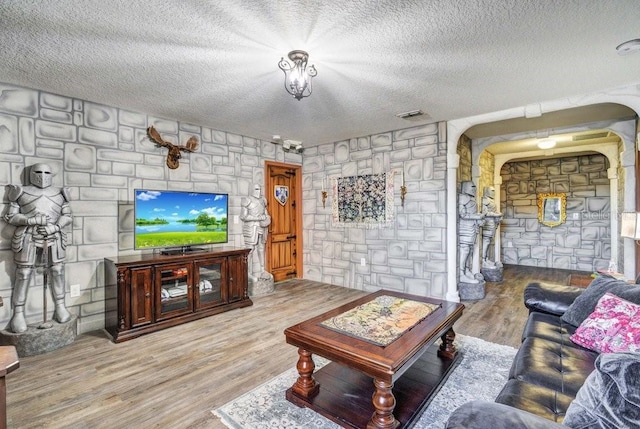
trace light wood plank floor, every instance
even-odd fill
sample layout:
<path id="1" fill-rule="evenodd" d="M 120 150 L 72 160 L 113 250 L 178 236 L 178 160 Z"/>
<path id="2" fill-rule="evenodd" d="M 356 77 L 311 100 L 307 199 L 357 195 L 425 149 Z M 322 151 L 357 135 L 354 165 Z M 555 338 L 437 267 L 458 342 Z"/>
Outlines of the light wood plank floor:
<path id="1" fill-rule="evenodd" d="M 297 352 L 295 348 L 286 344 L 283 332 L 286 327 L 362 296 L 365 292 L 304 280 L 294 280 L 277 284 L 274 294 L 254 298 L 254 305 L 196 321 L 118 344 L 111 343 L 103 332 L 95 332 L 79 336 L 76 342 L 62 349 L 38 356 L 20 358 L 20 368 L 7 377 L 7 403 L 9 428 L 225 428 L 210 411 L 295 365 Z M 474 302 L 465 302 L 465 313 L 455 326 L 458 333 L 517 347 L 527 314 L 522 302 L 522 289 L 531 280 L 566 282 L 569 271 L 507 266 L 504 271 L 504 282 L 487 284 L 487 298 Z"/>

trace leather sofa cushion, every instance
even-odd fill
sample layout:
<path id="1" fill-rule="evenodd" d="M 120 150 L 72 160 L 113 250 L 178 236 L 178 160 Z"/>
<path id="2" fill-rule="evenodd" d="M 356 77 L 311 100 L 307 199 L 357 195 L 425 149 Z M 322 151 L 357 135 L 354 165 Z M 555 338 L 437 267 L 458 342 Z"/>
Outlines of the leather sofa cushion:
<path id="1" fill-rule="evenodd" d="M 525 287 L 524 294 L 524 301 L 525 305 L 531 312 L 534 311 L 557 315 L 562 315 L 578 296 L 582 294 L 586 289 L 578 287 L 551 283 L 532 282 Z"/>
<path id="2" fill-rule="evenodd" d="M 594 370 L 594 363 L 598 353 L 573 345 L 568 345 L 540 338 L 530 337 L 525 339 L 516 355 L 511 368 L 509 378 L 512 378 L 548 388 L 574 397 L 588 376 Z"/>
<path id="3" fill-rule="evenodd" d="M 570 336 L 573 335 L 577 328 L 563 321 L 559 316 L 544 313 L 532 312 L 528 318 L 522 336 L 523 342 L 526 338 L 533 337 L 540 338 L 549 340 L 566 345 L 573 345 L 579 347 L 570 340 Z"/>
<path id="4" fill-rule="evenodd" d="M 484 401 L 472 401 L 466 403 L 459 407 L 452 413 L 447 422 L 445 429 L 468 429 L 472 428 L 493 429 L 561 429 L 566 427 L 562 425 L 552 423 L 548 419 L 501 404 Z"/>
<path id="5" fill-rule="evenodd" d="M 512 379 L 506 383 L 494 402 L 499 403 L 520 409 L 559 423 L 563 422 L 564 416 L 574 397 L 570 395 L 566 395 L 545 387 L 529 383 L 520 380 Z M 483 426 L 482 427 L 491 428 L 494 426 Z"/>

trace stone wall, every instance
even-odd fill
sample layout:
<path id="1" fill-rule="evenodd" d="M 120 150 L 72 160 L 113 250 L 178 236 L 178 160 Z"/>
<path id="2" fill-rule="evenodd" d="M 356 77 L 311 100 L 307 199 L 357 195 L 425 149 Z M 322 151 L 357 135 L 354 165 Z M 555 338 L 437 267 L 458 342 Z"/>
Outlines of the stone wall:
<path id="1" fill-rule="evenodd" d="M 251 138 L 195 125 L 36 90 L 0 84 L 0 184 L 26 184 L 23 175 L 25 168 L 38 162 L 48 163 L 55 171 L 54 186 L 70 188 L 74 221 L 68 229 L 70 239 L 66 262 L 67 307 L 78 316 L 80 333 L 104 327 L 104 289 L 103 258 L 133 252 L 133 189 L 138 188 L 180 190 L 208 192 L 217 191 L 229 194 L 229 245 L 243 246 L 241 224 L 237 219 L 240 213 L 240 199 L 248 194 L 254 183 L 264 183 L 264 159 L 301 165 L 302 155 L 290 152 L 285 153 L 280 146 Z M 11 286 L 15 268 L 10 243 L 14 227 L 0 220 L 0 292 L 5 304 L 0 309 L 0 328 L 4 328 L 11 315 Z M 146 138 L 146 127 L 154 125 L 166 140 L 183 143 L 194 134 L 201 144 L 196 152 L 182 156 L 179 169 L 169 170 L 165 164 L 167 149 L 158 147 Z M 26 312 L 30 323 L 42 321 L 42 276 L 38 275 L 29 292 Z M 69 297 L 70 285 L 80 284 L 80 297 Z M 3 200 L 2 213 L 6 213 L 6 194 Z"/>
<path id="2" fill-rule="evenodd" d="M 304 211 L 303 221 L 304 239 L 304 278 L 370 291 L 383 288 L 425 296 L 444 297 L 446 291 L 446 125 L 439 123 L 358 138 L 305 149 L 303 163 Z M 400 203 L 399 176 L 395 188 L 395 204 L 397 220 L 392 227 L 383 229 L 367 229 L 332 227 L 331 220 L 332 194 L 327 201 L 326 208 L 322 207 L 321 195 L 322 181 L 329 177 L 342 177 L 387 172 L 403 170 L 408 193 L 403 208 Z"/>
<path id="3" fill-rule="evenodd" d="M 610 182 L 607 175 L 608 163 L 605 155 L 586 155 L 569 157 L 507 163 L 502 167 L 501 210 L 504 214 L 501 226 L 502 255 L 504 263 L 522 265 L 590 271 L 607 267 L 611 256 L 610 223 Z M 542 226 L 537 219 L 537 193 L 565 192 L 567 196 L 567 222 L 555 227 Z"/>
<path id="4" fill-rule="evenodd" d="M 484 188 L 488 186 L 496 187 L 494 174 L 495 162 L 495 158 L 492 154 L 485 150 L 480 155 L 479 159 L 480 175 L 478 181 L 478 201 L 481 201 L 481 199 L 484 194 Z"/>

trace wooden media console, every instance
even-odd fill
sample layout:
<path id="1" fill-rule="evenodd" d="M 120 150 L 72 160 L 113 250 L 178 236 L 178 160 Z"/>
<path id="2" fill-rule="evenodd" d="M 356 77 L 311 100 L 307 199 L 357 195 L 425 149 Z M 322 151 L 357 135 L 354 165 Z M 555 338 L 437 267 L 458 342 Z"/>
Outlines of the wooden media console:
<path id="1" fill-rule="evenodd" d="M 144 254 L 105 259 L 106 294 L 105 329 L 114 342 L 120 342 L 148 333 L 230 310 L 253 305 L 248 295 L 248 280 L 247 259 L 250 249 L 232 249 L 224 248 L 218 250 L 172 254 Z"/>

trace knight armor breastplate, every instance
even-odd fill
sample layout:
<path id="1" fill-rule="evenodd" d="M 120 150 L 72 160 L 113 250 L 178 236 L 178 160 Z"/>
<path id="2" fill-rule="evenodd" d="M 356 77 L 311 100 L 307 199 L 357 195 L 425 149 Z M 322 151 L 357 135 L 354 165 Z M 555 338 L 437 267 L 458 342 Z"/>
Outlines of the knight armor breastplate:
<path id="1" fill-rule="evenodd" d="M 59 189 L 53 189 L 49 188 L 45 189 L 32 189 L 26 188 L 16 201 L 21 207 L 21 213 L 28 217 L 40 214 L 47 215 L 50 223 L 55 224 L 58 220 L 62 212 L 62 208 L 66 201 Z"/>
<path id="2" fill-rule="evenodd" d="M 246 205 L 248 214 L 252 216 L 259 216 L 263 214 L 265 209 L 265 205 L 262 204 L 260 200 L 256 198 L 251 198 L 253 199 L 249 199 L 249 203 Z"/>
<path id="3" fill-rule="evenodd" d="M 15 186 L 10 194 L 10 209 L 5 217 L 9 223 L 17 225 L 12 241 L 12 248 L 15 262 L 19 264 L 34 264 L 36 260 L 35 249 L 44 247 L 46 242 L 51 249 L 49 253 L 50 262 L 62 261 L 65 257 L 66 235 L 60 228 L 71 222 L 70 211 L 68 203 L 68 194 L 66 188 L 40 188 L 32 186 L 21 188 Z M 43 228 L 38 225 L 29 224 L 28 220 L 38 215 L 47 216 L 47 224 L 58 225 L 57 232 L 47 237 Z M 67 219 L 61 219 L 64 215 Z"/>
<path id="4" fill-rule="evenodd" d="M 465 195 L 461 195 L 459 200 L 461 204 L 459 208 L 460 212 L 460 217 L 458 225 L 459 231 L 459 242 L 466 244 L 475 244 L 476 236 L 479 230 L 478 220 L 466 218 L 468 215 L 477 214 L 477 204 L 475 200 Z"/>

